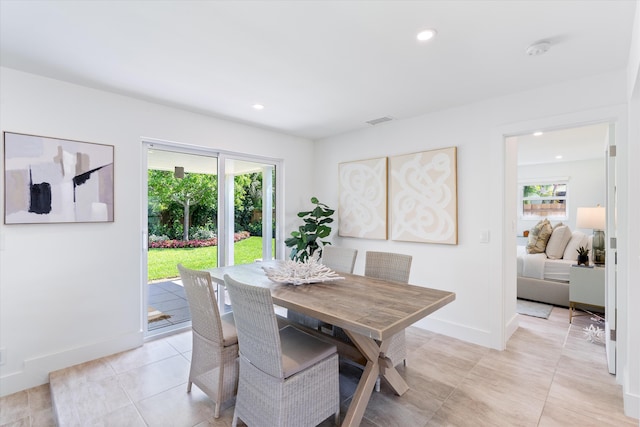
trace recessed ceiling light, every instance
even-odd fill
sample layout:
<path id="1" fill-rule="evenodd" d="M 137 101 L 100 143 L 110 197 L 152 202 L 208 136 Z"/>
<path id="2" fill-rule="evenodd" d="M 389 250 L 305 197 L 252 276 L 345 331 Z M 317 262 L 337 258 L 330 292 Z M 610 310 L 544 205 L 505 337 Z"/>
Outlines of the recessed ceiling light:
<path id="1" fill-rule="evenodd" d="M 561 159 L 564 157 L 561 155 L 556 155 L 555 158 L 557 159 Z"/>
<path id="2" fill-rule="evenodd" d="M 539 136 L 543 135 L 543 132 L 539 131 L 537 131 L 532 134 L 535 136 Z"/>
<path id="3" fill-rule="evenodd" d="M 252 107 L 256 110 L 262 110 L 264 109 L 264 105 L 260 104 L 254 104 Z"/>
<path id="4" fill-rule="evenodd" d="M 427 41 L 431 39 L 437 34 L 436 30 L 432 29 L 428 29 L 422 31 L 417 34 L 417 40 L 420 41 Z"/>

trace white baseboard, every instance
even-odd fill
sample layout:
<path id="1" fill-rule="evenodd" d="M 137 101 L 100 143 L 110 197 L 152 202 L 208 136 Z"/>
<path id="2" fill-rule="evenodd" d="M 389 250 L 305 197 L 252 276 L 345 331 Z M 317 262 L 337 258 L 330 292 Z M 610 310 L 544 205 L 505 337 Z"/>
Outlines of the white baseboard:
<path id="1" fill-rule="evenodd" d="M 114 338 L 55 353 L 28 359 L 24 361 L 23 370 L 10 373 L 0 378 L 0 397 L 41 385 L 49 382 L 49 373 L 61 369 L 82 363 L 141 346 L 144 338 L 143 332 L 139 331 Z"/>
<path id="2" fill-rule="evenodd" d="M 508 341 L 518 328 L 519 326 L 519 317 L 517 313 L 515 313 L 513 317 L 507 322 L 505 333 L 506 337 L 505 341 Z"/>
<path id="3" fill-rule="evenodd" d="M 640 420 L 640 395 L 628 393 L 623 393 L 624 412 L 626 416 L 632 417 Z"/>
<path id="4" fill-rule="evenodd" d="M 496 345 L 497 340 L 489 331 L 470 327 L 467 325 L 463 325 L 445 321 L 432 317 L 428 317 L 422 319 L 412 325 L 414 326 L 444 335 L 448 336 L 468 342 L 480 345 L 485 347 L 499 349 Z"/>

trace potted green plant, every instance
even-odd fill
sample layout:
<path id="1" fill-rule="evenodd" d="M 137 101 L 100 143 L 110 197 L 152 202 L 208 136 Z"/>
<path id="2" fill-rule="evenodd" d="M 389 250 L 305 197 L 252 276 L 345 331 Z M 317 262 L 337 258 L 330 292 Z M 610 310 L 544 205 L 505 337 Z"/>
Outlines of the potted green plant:
<path id="1" fill-rule="evenodd" d="M 577 261 L 578 265 L 583 265 L 588 266 L 589 262 L 589 256 L 588 258 L 589 251 L 590 250 L 582 246 L 581 246 L 577 249 L 578 255 Z"/>
<path id="2" fill-rule="evenodd" d="M 285 240 L 285 245 L 292 248 L 290 258 L 294 260 L 303 262 L 312 256 L 318 251 L 319 256 L 322 252 L 322 246 L 331 244 L 330 242 L 322 240 L 330 235 L 332 229 L 328 224 L 333 222 L 332 216 L 335 211 L 319 201 L 316 197 L 312 197 L 311 202 L 316 205 L 312 210 L 299 212 L 298 217 L 302 218 L 304 222 L 296 231 L 291 232 L 291 237 Z"/>

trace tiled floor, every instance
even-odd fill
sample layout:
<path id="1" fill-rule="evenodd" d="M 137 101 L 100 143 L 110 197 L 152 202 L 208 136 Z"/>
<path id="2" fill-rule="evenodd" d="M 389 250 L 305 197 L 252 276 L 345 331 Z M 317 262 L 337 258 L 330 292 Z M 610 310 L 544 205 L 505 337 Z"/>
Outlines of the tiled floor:
<path id="1" fill-rule="evenodd" d="M 381 393 L 373 393 L 361 426 L 637 426 L 639 421 L 623 416 L 621 388 L 607 372 L 603 345 L 587 342 L 582 328 L 591 323 L 589 317 L 579 317 L 569 326 L 567 309 L 554 308 L 548 320 L 521 315 L 520 327 L 509 341 L 507 350 L 499 352 L 415 328 L 406 330 L 409 349 L 408 366 L 399 369 L 411 388 L 403 397 L 392 395 L 383 381 Z M 233 401 L 223 410 L 219 419 L 213 419 L 213 403 L 195 387 L 190 395 L 186 393 L 191 344 L 190 333 L 182 333 L 147 343 L 143 347 L 57 372 L 51 375 L 52 386 L 57 383 L 67 384 L 56 395 L 61 425 L 96 426 L 230 426 L 233 412 Z M 51 402 L 45 386 L 0 398 L 0 425 L 5 426 L 53 426 Z M 360 374 L 357 368 L 343 363 L 341 370 L 340 387 L 344 415 Z M 330 419 L 321 425 L 331 425 Z"/>

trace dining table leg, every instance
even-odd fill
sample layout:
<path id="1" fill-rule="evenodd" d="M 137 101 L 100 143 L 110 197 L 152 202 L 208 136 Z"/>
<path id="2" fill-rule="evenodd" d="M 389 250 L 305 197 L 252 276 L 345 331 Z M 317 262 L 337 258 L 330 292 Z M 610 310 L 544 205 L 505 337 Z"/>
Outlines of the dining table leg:
<path id="1" fill-rule="evenodd" d="M 363 374 L 359 382 L 344 420 L 341 426 L 359 426 L 373 391 L 373 388 L 379 375 L 384 376 L 398 396 L 404 394 L 409 388 L 405 381 L 396 370 L 389 358 L 386 357 L 384 352 L 388 347 L 388 341 L 378 344 L 375 340 L 353 332 L 345 330 L 346 333 L 365 358 L 367 360 Z"/>

